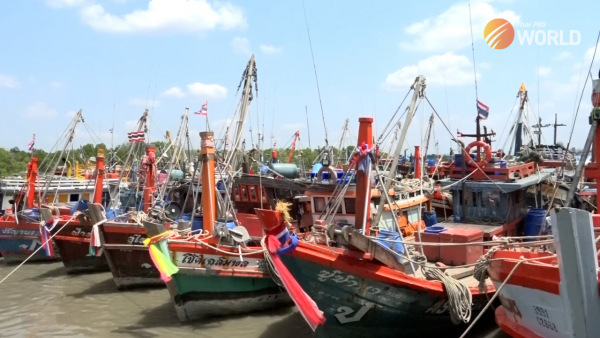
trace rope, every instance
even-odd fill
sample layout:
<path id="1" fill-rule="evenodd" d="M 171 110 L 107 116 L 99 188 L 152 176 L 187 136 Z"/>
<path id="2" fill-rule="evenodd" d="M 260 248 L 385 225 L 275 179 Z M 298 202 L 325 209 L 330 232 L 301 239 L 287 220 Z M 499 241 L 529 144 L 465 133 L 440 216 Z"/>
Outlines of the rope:
<path id="1" fill-rule="evenodd" d="M 0 285 L 22 266 L 40 250 L 58 234 L 64 228 L 74 219 L 77 217 L 74 214 L 56 233 L 51 236 L 39 247 L 29 256 L 20 264 L 1 280 L 0 281 Z M 107 220 L 105 219 L 93 225 L 96 226 L 102 224 Z"/>
<path id="2" fill-rule="evenodd" d="M 518 262 L 513 268 L 504 281 L 496 291 L 495 293 L 488 302 L 478 315 L 471 323 L 468 328 L 464 331 L 460 338 L 464 338 L 467 334 L 473 327 L 478 321 L 485 312 L 500 293 L 503 288 L 510 279 L 516 270 L 523 262 L 539 260 L 543 259 L 547 259 L 556 255 L 551 256 L 538 257 L 527 259 L 523 259 Z"/>
<path id="3" fill-rule="evenodd" d="M 492 261 L 491 257 L 492 257 L 494 253 L 498 250 L 498 247 L 492 247 L 486 255 L 482 255 L 477 261 L 474 269 L 473 276 L 479 282 L 478 287 L 480 292 L 483 293 L 487 292 L 487 286 L 485 282 L 488 276 L 487 269 L 490 265 Z"/>
<path id="4" fill-rule="evenodd" d="M 264 257 L 267 263 L 269 273 L 272 279 L 278 286 L 283 287 L 284 287 L 279 274 L 278 273 L 275 267 L 270 253 L 267 248 L 266 243 L 266 236 L 263 236 L 263 237 L 260 242 L 264 252 Z"/>
<path id="5" fill-rule="evenodd" d="M 447 294 L 450 307 L 450 313 L 453 324 L 458 325 L 462 323 L 469 323 L 471 316 L 472 293 L 469 288 L 459 281 L 446 274 L 436 267 L 421 266 L 422 274 L 429 280 L 438 280 L 442 282 Z"/>

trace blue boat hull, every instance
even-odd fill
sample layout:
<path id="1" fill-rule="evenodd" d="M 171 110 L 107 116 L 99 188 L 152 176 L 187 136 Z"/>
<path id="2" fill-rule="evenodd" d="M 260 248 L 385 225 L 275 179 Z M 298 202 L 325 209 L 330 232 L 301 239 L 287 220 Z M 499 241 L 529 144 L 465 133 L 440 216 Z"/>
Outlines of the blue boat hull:
<path id="1" fill-rule="evenodd" d="M 42 249 L 40 250 L 32 256 L 33 252 L 38 249 L 39 249 L 42 244 L 39 229 L 34 229 L 29 224 L 29 226 L 14 224 L 9 227 L 5 226 L 0 227 L 0 253 L 1 253 L 5 263 L 10 264 L 20 263 L 31 256 L 31 258 L 27 261 L 35 262 L 56 260 L 56 257 L 51 257 L 46 255 L 46 251 Z"/>

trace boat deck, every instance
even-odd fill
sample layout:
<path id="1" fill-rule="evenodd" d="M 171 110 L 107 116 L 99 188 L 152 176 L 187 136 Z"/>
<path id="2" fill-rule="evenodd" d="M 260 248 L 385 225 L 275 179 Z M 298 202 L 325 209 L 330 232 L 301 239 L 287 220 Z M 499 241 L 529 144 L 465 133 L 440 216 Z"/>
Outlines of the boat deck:
<path id="1" fill-rule="evenodd" d="M 477 279 L 473 277 L 474 266 L 464 267 L 460 267 L 456 268 L 449 265 L 445 271 L 450 277 L 451 277 L 459 281 L 468 287 L 478 287 L 479 283 Z M 419 278 L 425 279 L 421 269 L 418 269 L 415 275 Z M 410 242 L 417 242 L 414 236 L 405 237 L 405 241 Z M 432 262 L 428 261 L 425 266 L 435 267 L 436 262 Z M 488 287 L 492 286 L 491 281 L 487 280 Z M 471 225 L 476 225 L 475 223 Z"/>
<path id="2" fill-rule="evenodd" d="M 485 224 L 467 223 L 447 222 L 437 224 L 449 229 L 450 228 L 474 229 L 475 229 L 484 231 L 484 238 L 490 238 L 495 235 L 502 233 L 505 229 L 506 225 L 498 224 Z"/>

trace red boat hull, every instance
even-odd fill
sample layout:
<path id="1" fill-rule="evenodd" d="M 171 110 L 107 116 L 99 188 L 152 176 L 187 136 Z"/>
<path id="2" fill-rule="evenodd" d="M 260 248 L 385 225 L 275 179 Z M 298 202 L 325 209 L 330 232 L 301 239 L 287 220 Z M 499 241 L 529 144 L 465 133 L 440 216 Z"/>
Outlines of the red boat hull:
<path id="1" fill-rule="evenodd" d="M 92 272 L 109 271 L 109 267 L 104 255 L 98 256 L 94 256 L 90 254 L 90 238 L 92 230 L 92 225 L 86 222 L 82 223 L 78 220 L 73 220 L 64 226 L 67 220 L 61 220 L 54 228 L 51 232 L 54 236 L 54 240 L 59 251 L 63 263 L 68 273 L 79 273 Z"/>
<path id="2" fill-rule="evenodd" d="M 134 223 L 115 223 L 107 222 L 101 227 L 102 235 L 102 247 L 114 279 L 116 285 L 119 289 L 132 287 L 147 286 L 165 286 L 164 282 L 160 279 L 160 274 L 154 265 L 148 252 L 148 248 L 143 245 L 143 242 L 146 238 L 146 232 L 144 228 Z"/>

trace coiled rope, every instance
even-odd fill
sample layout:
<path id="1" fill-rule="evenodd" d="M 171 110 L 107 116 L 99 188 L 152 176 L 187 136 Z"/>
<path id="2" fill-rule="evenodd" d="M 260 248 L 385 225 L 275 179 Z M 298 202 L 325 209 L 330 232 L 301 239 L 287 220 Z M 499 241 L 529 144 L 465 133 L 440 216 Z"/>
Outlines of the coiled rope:
<path id="1" fill-rule="evenodd" d="M 429 280 L 438 280 L 442 282 L 446 291 L 450 307 L 450 313 L 453 324 L 457 325 L 469 322 L 471 317 L 472 298 L 472 294 L 468 287 L 459 281 L 451 277 L 435 267 L 430 267 L 422 265 L 421 267 L 423 275 Z"/>

